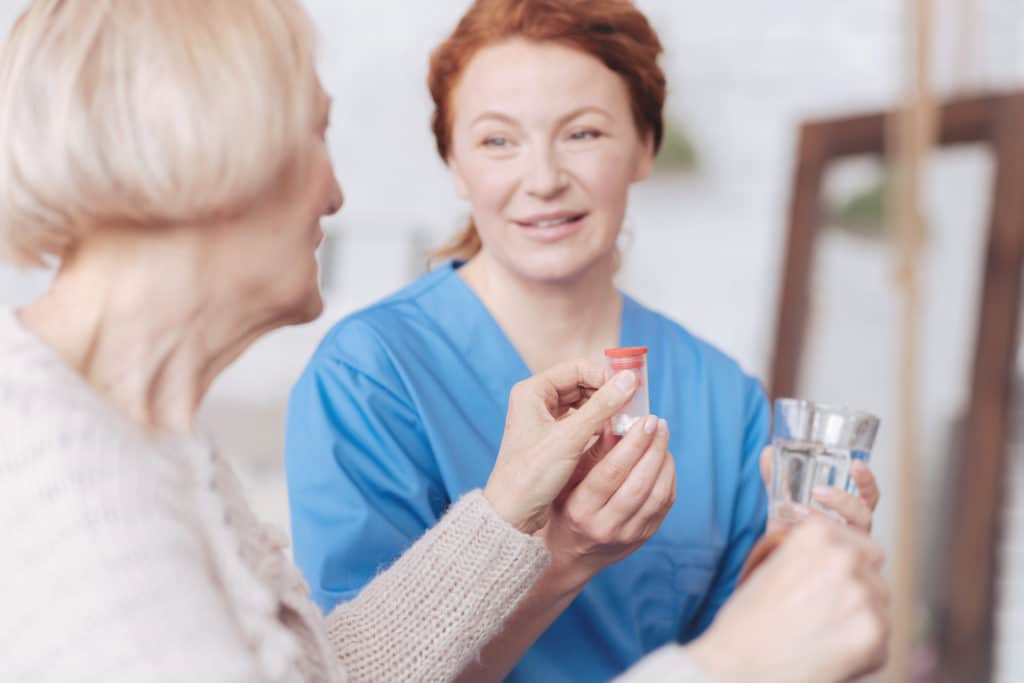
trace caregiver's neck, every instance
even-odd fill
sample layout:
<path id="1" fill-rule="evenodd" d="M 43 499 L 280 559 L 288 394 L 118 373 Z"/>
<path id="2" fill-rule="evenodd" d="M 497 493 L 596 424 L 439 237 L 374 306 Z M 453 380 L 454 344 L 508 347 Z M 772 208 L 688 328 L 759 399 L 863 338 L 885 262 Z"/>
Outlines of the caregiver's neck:
<path id="1" fill-rule="evenodd" d="M 615 261 L 614 252 L 573 278 L 554 281 L 545 281 L 527 278 L 510 270 L 484 252 L 480 252 L 457 271 L 484 303 L 521 356 L 531 372 L 536 373 L 563 361 L 584 358 L 600 361 L 604 349 L 619 345 L 622 311 L 621 296 L 614 285 Z"/>

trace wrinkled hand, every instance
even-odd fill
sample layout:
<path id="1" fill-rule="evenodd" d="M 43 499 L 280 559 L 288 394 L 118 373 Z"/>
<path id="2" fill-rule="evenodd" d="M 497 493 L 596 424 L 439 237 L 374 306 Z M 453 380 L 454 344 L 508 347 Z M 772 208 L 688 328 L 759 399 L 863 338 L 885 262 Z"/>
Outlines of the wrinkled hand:
<path id="1" fill-rule="evenodd" d="M 603 568 L 629 555 L 654 535 L 674 503 L 676 496 L 676 469 L 672 454 L 668 451 L 669 431 L 667 421 L 648 415 L 634 424 L 624 437 L 615 437 L 606 426 L 601 436 L 582 460 L 573 479 L 579 482 L 569 485 L 552 507 L 547 524 L 541 531 L 552 556 L 551 570 L 561 577 L 570 588 L 581 586 Z"/>
<path id="2" fill-rule="evenodd" d="M 855 460 L 850 466 L 850 474 L 857 486 L 858 495 L 854 495 L 840 488 L 824 486 L 814 488 L 814 499 L 824 507 L 837 513 L 851 526 L 867 533 L 871 531 L 874 511 L 880 499 L 880 491 L 876 480 L 869 466 L 861 460 Z M 773 447 L 769 446 L 762 451 L 760 463 L 762 476 L 766 487 L 770 489 L 773 469 Z"/>
<path id="3" fill-rule="evenodd" d="M 884 556 L 879 546 L 863 533 L 813 516 L 787 534 L 776 552 L 766 559 L 725 605 L 707 633 L 688 648 L 694 660 L 718 682 L 761 681 L 767 683 L 818 683 L 846 681 L 879 669 L 886 660 L 890 621 L 890 592 L 880 573 Z"/>
<path id="4" fill-rule="evenodd" d="M 559 365 L 515 385 L 511 391 L 503 441 L 495 465 L 483 494 L 499 515 L 525 533 L 535 533 L 546 524 L 552 503 L 577 469 L 590 441 L 602 431 L 608 419 L 624 406 L 636 391 L 637 381 L 632 372 L 621 372 L 606 382 L 603 366 L 586 361 L 578 361 Z"/>

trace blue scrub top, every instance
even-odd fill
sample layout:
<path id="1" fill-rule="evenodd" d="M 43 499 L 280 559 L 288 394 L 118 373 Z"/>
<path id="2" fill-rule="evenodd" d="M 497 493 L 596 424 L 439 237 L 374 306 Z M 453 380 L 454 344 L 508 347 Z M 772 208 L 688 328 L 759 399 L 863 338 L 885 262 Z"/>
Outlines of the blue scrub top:
<path id="1" fill-rule="evenodd" d="M 485 306 L 450 264 L 428 274 L 396 294 L 339 322 L 326 336 L 291 393 L 287 421 L 286 464 L 295 557 L 311 587 L 311 596 L 325 612 L 351 598 L 440 519 L 448 506 L 464 494 L 485 485 L 500 447 L 510 389 L 531 373 Z M 647 346 L 652 412 L 668 420 L 671 432 L 670 448 L 678 465 L 678 499 L 656 535 L 633 554 L 599 573 L 528 651 L 506 681 L 544 683 L 607 681 L 659 646 L 674 640 L 686 642 L 701 633 L 733 590 L 743 561 L 765 526 L 767 504 L 757 460 L 767 438 L 769 407 L 759 383 L 743 373 L 736 363 L 677 324 L 623 296 L 621 346 Z"/>

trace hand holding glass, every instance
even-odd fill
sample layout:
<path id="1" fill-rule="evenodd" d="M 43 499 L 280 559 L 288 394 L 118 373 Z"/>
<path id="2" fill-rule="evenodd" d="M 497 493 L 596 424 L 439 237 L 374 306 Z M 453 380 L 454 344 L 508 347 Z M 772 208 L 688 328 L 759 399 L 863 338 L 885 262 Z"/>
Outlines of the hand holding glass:
<path id="1" fill-rule="evenodd" d="M 772 439 L 774 450 L 769 515 L 774 521 L 790 524 L 802 518 L 801 508 L 814 508 L 833 515 L 814 500 L 813 491 L 816 486 L 832 486 L 856 494 L 856 487 L 849 475 L 852 460 L 868 461 L 880 423 L 878 418 L 868 413 L 796 399 L 778 399 L 775 404 Z"/>

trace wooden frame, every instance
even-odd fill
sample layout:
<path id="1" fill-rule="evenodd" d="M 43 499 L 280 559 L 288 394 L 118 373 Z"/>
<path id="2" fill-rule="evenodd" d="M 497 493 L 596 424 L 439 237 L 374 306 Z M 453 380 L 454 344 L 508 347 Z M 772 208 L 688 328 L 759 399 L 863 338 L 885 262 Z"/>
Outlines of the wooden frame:
<path id="1" fill-rule="evenodd" d="M 1003 496 L 1001 486 L 1005 462 L 1013 371 L 1016 352 L 1024 235 L 1024 96 L 1023 92 L 953 100 L 941 106 L 938 127 L 938 145 L 946 146 L 969 143 L 989 143 L 996 161 L 994 196 L 988 230 L 983 289 L 963 447 L 956 463 L 958 484 L 946 559 L 941 638 L 941 680 L 954 682 L 991 680 L 995 564 Z M 802 126 L 789 221 L 789 233 L 770 380 L 770 393 L 774 397 L 796 394 L 808 314 L 809 286 L 819 215 L 822 178 L 828 163 L 840 158 L 868 154 L 884 155 L 887 121 L 895 112 L 880 112 L 852 117 L 810 122 Z"/>

